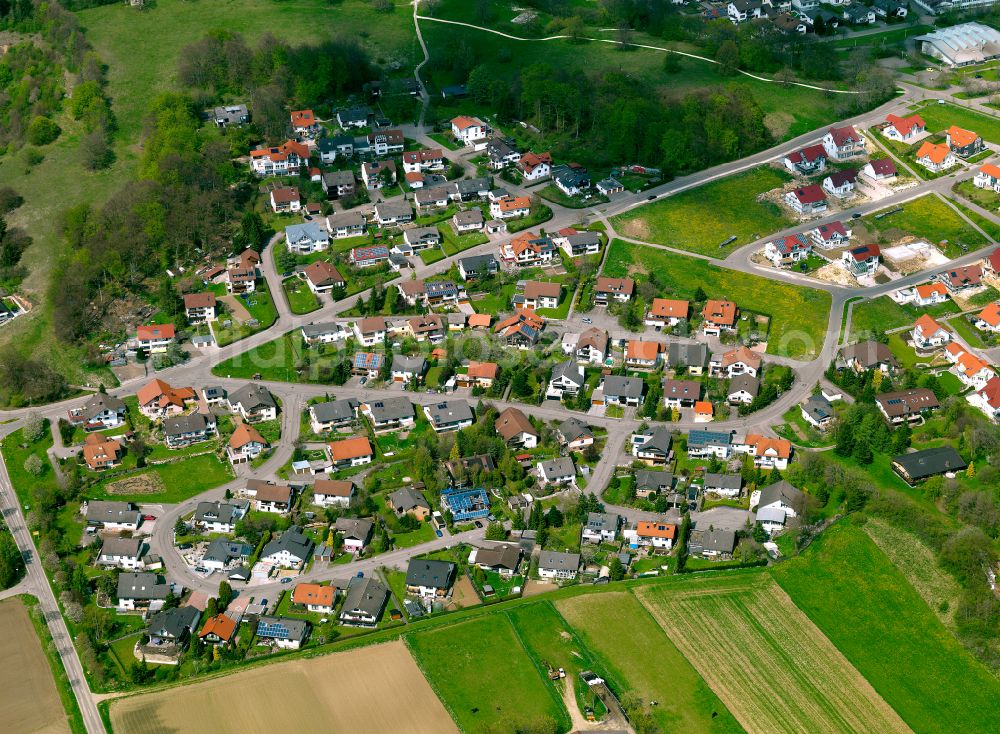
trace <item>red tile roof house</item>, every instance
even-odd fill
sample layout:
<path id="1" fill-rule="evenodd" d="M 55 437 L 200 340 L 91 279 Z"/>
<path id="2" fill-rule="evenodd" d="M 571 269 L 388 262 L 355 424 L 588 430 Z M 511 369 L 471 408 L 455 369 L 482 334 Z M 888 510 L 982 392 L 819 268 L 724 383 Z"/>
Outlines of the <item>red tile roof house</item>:
<path id="1" fill-rule="evenodd" d="M 826 195 L 820 186 L 812 184 L 786 192 L 784 198 L 787 205 L 800 215 L 809 215 L 827 211 L 828 203 Z"/>
<path id="2" fill-rule="evenodd" d="M 231 435 L 227 448 L 227 455 L 232 465 L 250 462 L 268 447 L 268 443 L 255 428 L 242 422 Z"/>
<path id="3" fill-rule="evenodd" d="M 985 164 L 978 169 L 973 181 L 974 185 L 979 188 L 987 189 L 991 189 L 1000 194 L 1000 167 L 993 164 Z"/>
<path id="4" fill-rule="evenodd" d="M 951 151 L 956 155 L 962 158 L 967 158 L 981 152 L 984 148 L 983 140 L 977 133 L 963 129 L 957 126 L 953 125 L 946 130 L 946 142 Z"/>
<path id="5" fill-rule="evenodd" d="M 833 172 L 823 180 L 822 185 L 824 190 L 837 197 L 842 199 L 849 198 L 854 193 L 857 174 L 857 170 L 852 168 Z"/>
<path id="6" fill-rule="evenodd" d="M 546 308 L 557 309 L 562 288 L 561 284 L 557 282 L 532 281 L 525 282 L 522 293 L 514 296 L 514 307 L 535 309 Z"/>
<path id="7" fill-rule="evenodd" d="M 325 261 L 315 261 L 305 268 L 304 275 L 309 288 L 314 294 L 326 293 L 336 288 L 342 288 L 346 286 L 346 281 L 336 268 L 331 264 Z"/>
<path id="8" fill-rule="evenodd" d="M 273 211 L 277 213 L 301 211 L 301 198 L 297 187 L 276 187 L 270 191 L 270 204 Z"/>
<path id="9" fill-rule="evenodd" d="M 812 245 L 803 234 L 795 234 L 773 240 L 765 244 L 764 255 L 775 267 L 787 267 L 808 257 L 812 250 Z"/>
<path id="10" fill-rule="evenodd" d="M 759 374 L 762 364 L 762 357 L 744 345 L 723 354 L 720 359 L 713 357 L 710 363 L 710 373 L 714 375 L 723 375 L 730 379 L 742 374 L 748 374 L 755 377 Z"/>
<path id="11" fill-rule="evenodd" d="M 477 118 L 466 116 L 459 116 L 451 120 L 451 127 L 452 133 L 456 140 L 460 141 L 466 145 L 473 145 L 478 142 L 484 142 L 490 130 L 489 126 Z"/>
<path id="12" fill-rule="evenodd" d="M 307 146 L 294 141 L 288 141 L 279 147 L 269 147 L 256 149 L 251 151 L 251 169 L 257 176 L 264 177 L 288 174 L 297 174 L 300 168 L 308 164 L 309 156 L 309 150 Z"/>
<path id="13" fill-rule="evenodd" d="M 996 303 L 991 303 L 978 314 L 976 318 L 975 325 L 979 330 L 995 333 L 1000 333 L 1000 306 Z"/>
<path id="14" fill-rule="evenodd" d="M 808 175 L 821 172 L 826 168 L 827 154 L 821 143 L 805 147 L 786 156 L 783 161 L 784 165 L 790 172 Z"/>
<path id="15" fill-rule="evenodd" d="M 525 181 L 534 181 L 542 179 L 550 175 L 551 173 L 552 158 L 550 153 L 546 152 L 538 154 L 529 152 L 523 155 L 517 165 Z"/>
<path id="16" fill-rule="evenodd" d="M 359 436 L 327 444 L 326 451 L 328 456 L 333 465 L 337 469 L 345 467 L 353 467 L 371 463 L 373 456 L 373 452 L 367 436 Z"/>
<path id="17" fill-rule="evenodd" d="M 996 278 L 1000 277 L 1000 248 L 996 248 L 992 252 L 985 256 L 981 262 L 984 272 L 984 276 L 991 278 Z"/>
<path id="18" fill-rule="evenodd" d="M 723 331 L 730 332 L 735 330 L 738 313 L 738 307 L 734 302 L 723 300 L 708 300 L 702 310 L 703 321 L 702 328 L 704 333 L 708 336 L 720 336 Z"/>
<path id="19" fill-rule="evenodd" d="M 216 319 L 216 308 L 217 304 L 215 294 L 210 292 L 205 292 L 201 293 L 194 293 L 184 294 L 183 298 L 185 307 L 186 317 L 189 323 L 197 323 L 210 321 Z"/>
<path id="20" fill-rule="evenodd" d="M 897 168 L 894 162 L 888 158 L 873 159 L 862 168 L 861 174 L 873 181 L 879 181 L 894 178 L 897 174 Z"/>
<path id="21" fill-rule="evenodd" d="M 654 298 L 644 320 L 644 325 L 655 327 L 659 330 L 668 326 L 673 326 L 688 318 L 689 310 L 689 301 L 673 299 Z"/>
<path id="22" fill-rule="evenodd" d="M 922 118 L 916 114 L 906 117 L 900 117 L 894 114 L 888 114 L 882 128 L 882 135 L 889 139 L 909 143 L 915 142 L 926 132 L 926 125 Z"/>
<path id="23" fill-rule="evenodd" d="M 943 272 L 938 276 L 941 281 L 951 293 L 958 293 L 965 290 L 978 287 L 982 284 L 983 268 L 977 264 L 950 269 Z"/>
<path id="24" fill-rule="evenodd" d="M 989 380 L 980 390 L 967 396 L 967 401 L 972 405 L 977 408 L 993 421 L 996 422 L 1000 419 L 1000 377 L 992 376 Z"/>
<path id="25" fill-rule="evenodd" d="M 531 208 L 531 198 L 526 196 L 516 197 L 508 196 L 490 203 L 490 215 L 496 219 L 507 219 L 528 216 Z"/>
<path id="26" fill-rule="evenodd" d="M 182 413 L 186 408 L 188 404 L 196 400 L 197 396 L 193 388 L 189 387 L 174 388 L 162 380 L 154 379 L 136 392 L 139 411 L 150 420 L 155 420 Z"/>
<path id="27" fill-rule="evenodd" d="M 445 160 L 441 148 L 432 149 L 404 152 L 402 158 L 404 173 L 421 173 L 428 170 L 442 169 L 445 165 Z"/>
<path id="28" fill-rule="evenodd" d="M 990 364 L 977 356 L 967 352 L 963 352 L 956 361 L 951 370 L 960 380 L 963 384 L 977 390 L 982 389 L 995 374 L 994 370 Z"/>
<path id="29" fill-rule="evenodd" d="M 316 133 L 320 130 L 320 126 L 312 110 L 302 110 L 292 111 L 290 116 L 291 120 L 291 127 L 296 134 L 306 136 L 310 136 Z"/>
<path id="30" fill-rule="evenodd" d="M 630 367 L 642 369 L 654 369 L 660 361 L 664 346 L 660 342 L 652 341 L 631 340 L 627 342 L 625 352 L 625 363 Z"/>
<path id="31" fill-rule="evenodd" d="M 824 249 L 829 249 L 844 246 L 849 242 L 852 232 L 852 230 L 845 227 L 843 223 L 839 221 L 835 221 L 827 224 L 822 224 L 808 232 L 815 245 Z"/>
<path id="32" fill-rule="evenodd" d="M 911 334 L 915 348 L 922 350 L 930 350 L 946 345 L 951 339 L 951 334 L 927 314 L 923 314 L 916 322 Z"/>
<path id="33" fill-rule="evenodd" d="M 850 273 L 856 277 L 871 276 L 879 269 L 881 251 L 878 244 L 870 244 L 857 247 L 842 253 L 842 261 Z"/>
<path id="34" fill-rule="evenodd" d="M 917 162 L 922 166 L 933 172 L 943 171 L 956 165 L 958 161 L 956 157 L 946 144 L 934 144 L 929 141 L 925 141 L 918 150 L 915 157 Z"/>
<path id="35" fill-rule="evenodd" d="M 823 137 L 822 144 L 829 158 L 835 160 L 846 160 L 864 154 L 866 150 L 864 139 L 852 125 L 840 127 L 831 127 Z"/>
<path id="36" fill-rule="evenodd" d="M 145 325 L 137 327 L 136 338 L 136 343 L 137 347 L 145 350 L 150 353 L 158 353 L 166 352 L 168 347 L 174 343 L 176 338 L 175 328 L 172 324 L 154 325 Z"/>
<path id="37" fill-rule="evenodd" d="M 598 277 L 594 290 L 594 302 L 598 305 L 607 305 L 610 301 L 625 302 L 631 300 L 634 292 L 635 284 L 634 280 L 627 278 L 620 278 Z"/>

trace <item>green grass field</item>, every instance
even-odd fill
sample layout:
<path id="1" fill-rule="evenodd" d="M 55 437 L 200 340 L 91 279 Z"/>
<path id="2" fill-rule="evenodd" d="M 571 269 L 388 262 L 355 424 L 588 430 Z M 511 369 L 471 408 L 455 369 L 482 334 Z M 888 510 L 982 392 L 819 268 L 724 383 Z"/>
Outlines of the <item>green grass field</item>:
<path id="1" fill-rule="evenodd" d="M 562 703 L 530 659 L 507 617 L 496 613 L 443 628 L 407 635 L 406 640 L 420 668 L 463 732 L 514 731 L 520 726 L 546 721 L 557 723 L 559 731 L 568 730 L 570 723 Z M 502 680 L 491 680 L 490 676 L 502 672 Z"/>
<path id="2" fill-rule="evenodd" d="M 291 310 L 293 314 L 304 314 L 309 313 L 320 308 L 320 303 L 318 299 L 305 282 L 297 278 L 289 278 L 282 282 L 282 288 Z"/>
<path id="3" fill-rule="evenodd" d="M 933 194 L 928 194 L 902 205 L 903 211 L 877 219 L 872 214 L 862 220 L 865 227 L 878 233 L 888 239 L 895 239 L 904 234 L 911 234 L 916 237 L 925 239 L 935 245 L 947 240 L 949 246 L 942 248 L 949 257 L 958 256 L 962 252 L 958 245 L 963 244 L 972 249 L 988 244 L 986 238 L 974 229 L 949 206 L 937 196 Z"/>
<path id="4" fill-rule="evenodd" d="M 933 101 L 915 109 L 924 120 L 928 131 L 937 133 L 943 132 L 952 125 L 957 125 L 962 128 L 973 131 L 980 135 L 984 141 L 1000 144 L 1000 118 L 987 115 L 951 104 L 938 104 Z"/>
<path id="5" fill-rule="evenodd" d="M 1000 720 L 1000 681 L 973 659 L 944 627 L 917 592 L 862 530 L 843 522 L 828 529 L 806 554 L 774 567 L 772 575 L 793 600 L 856 667 L 914 731 L 931 732 L 981 731 L 985 722 Z"/>
<path id="6" fill-rule="evenodd" d="M 686 578 L 684 583 L 645 586 L 635 592 L 642 603 L 728 706 L 747 731 L 833 731 L 908 732 L 902 721 L 830 642 L 765 573 L 727 575 L 703 575 Z"/>
<path id="7" fill-rule="evenodd" d="M 635 208 L 611 219 L 615 229 L 623 236 L 679 248 L 721 258 L 734 249 L 791 225 L 792 221 L 774 204 L 755 202 L 756 195 L 782 185 L 791 179 L 790 175 L 773 168 L 763 167 L 722 179 Z M 719 246 L 731 236 L 737 238 L 723 248 Z"/>
<path id="8" fill-rule="evenodd" d="M 750 308 L 771 318 L 768 348 L 769 353 L 798 358 L 812 358 L 818 354 L 825 338 L 831 302 L 829 294 L 823 291 L 789 284 L 722 268 L 700 259 L 617 240 L 612 241 L 602 274 L 611 277 L 623 277 L 631 273 L 656 272 L 669 286 L 670 292 L 678 297 L 690 299 L 699 286 L 712 298 L 730 298 L 743 308 Z"/>
<path id="9" fill-rule="evenodd" d="M 19 429 L 3 439 L 0 445 L 11 483 L 22 505 L 26 503 L 31 496 L 29 490 L 33 486 L 56 488 L 57 484 L 55 473 L 48 459 L 47 451 L 53 446 L 52 434 L 48 429 L 40 440 L 32 444 L 26 443 L 23 434 L 23 429 Z M 37 477 L 28 472 L 23 465 L 31 455 L 38 457 L 42 463 L 42 473 Z"/>
<path id="10" fill-rule="evenodd" d="M 84 491 L 90 498 L 142 502 L 178 503 L 231 480 L 234 475 L 229 463 L 219 459 L 213 454 L 203 454 L 164 464 L 152 465 L 145 469 L 135 471 L 125 475 L 111 475 L 99 484 Z M 156 475 L 162 483 L 163 490 L 154 492 L 141 492 L 133 494 L 121 494 L 108 491 L 107 485 L 125 478 L 144 477 L 148 475 Z"/>
<path id="11" fill-rule="evenodd" d="M 922 313 L 927 313 L 936 318 L 959 312 L 957 305 L 951 300 L 925 308 L 918 308 L 911 305 L 900 305 L 887 296 L 883 296 L 874 299 L 855 304 L 852 310 L 849 342 L 857 341 L 864 335 L 879 331 L 883 332 L 911 325 Z"/>
<path id="12" fill-rule="evenodd" d="M 742 728 L 725 706 L 632 594 L 622 591 L 610 593 L 580 595 L 556 602 L 556 608 L 590 651 L 598 667 L 594 670 L 610 681 L 614 691 L 634 691 L 646 700 L 657 700 L 659 704 L 651 709 L 654 719 L 663 731 L 721 734 L 743 732 Z M 655 664 L 649 657 L 655 650 Z"/>

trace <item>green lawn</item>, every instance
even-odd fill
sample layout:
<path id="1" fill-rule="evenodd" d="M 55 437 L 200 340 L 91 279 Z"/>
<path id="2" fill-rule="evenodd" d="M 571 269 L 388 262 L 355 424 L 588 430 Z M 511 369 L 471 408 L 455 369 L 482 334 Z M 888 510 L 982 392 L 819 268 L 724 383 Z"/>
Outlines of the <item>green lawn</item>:
<path id="1" fill-rule="evenodd" d="M 432 541 L 435 537 L 435 533 L 433 528 L 429 522 L 421 522 L 418 528 L 415 530 L 403 533 L 394 533 L 392 536 L 393 542 L 396 548 L 407 548 L 427 542 Z"/>
<path id="2" fill-rule="evenodd" d="M 871 34 L 855 38 L 842 38 L 828 41 L 834 48 L 845 49 L 867 46 L 891 46 L 911 37 L 934 29 L 925 25 L 917 25 L 900 28 L 893 28 L 880 33 Z"/>
<path id="3" fill-rule="evenodd" d="M 335 364 L 345 355 L 334 345 L 306 347 L 302 338 L 301 330 L 295 330 L 222 362 L 213 367 L 213 374 L 223 377 L 250 379 L 256 374 L 260 374 L 264 380 L 295 382 L 318 382 L 321 369 Z"/>
<path id="4" fill-rule="evenodd" d="M 442 236 L 443 240 L 441 248 L 434 248 L 438 251 L 443 251 L 444 255 L 449 256 L 455 255 L 469 248 L 486 243 L 490 239 L 482 232 L 471 232 L 459 235 L 454 230 L 448 221 L 439 225 L 438 229 Z"/>
<path id="5" fill-rule="evenodd" d="M 320 308 L 320 303 L 317 297 L 303 280 L 294 277 L 285 280 L 282 284 L 282 288 L 287 299 L 291 310 L 293 314 L 304 314 L 309 313 Z"/>
<path id="6" fill-rule="evenodd" d="M 772 575 L 797 604 L 897 712 L 915 732 L 981 731 L 985 722 L 1000 720 L 1000 682 L 962 648 L 892 563 L 860 529 L 843 522 L 829 529 L 805 554 L 774 567 Z"/>
<path id="7" fill-rule="evenodd" d="M 992 240 L 1000 240 L 1000 226 L 982 216 L 978 213 L 973 211 L 966 206 L 959 200 L 954 203 L 969 219 L 978 225 L 981 229 L 987 233 Z"/>
<path id="8" fill-rule="evenodd" d="M 954 257 L 962 253 L 959 244 L 964 244 L 971 250 L 987 244 L 987 240 L 958 215 L 955 211 L 937 196 L 933 194 L 927 194 L 919 198 L 901 205 L 903 211 L 878 219 L 873 215 L 863 218 L 862 222 L 867 229 L 875 231 L 886 240 L 895 239 L 904 234 L 911 234 L 937 245 L 946 240 L 949 246 L 943 248 L 946 255 Z"/>
<path id="9" fill-rule="evenodd" d="M 759 194 L 782 185 L 792 178 L 789 174 L 770 167 L 762 167 L 696 187 L 630 210 L 611 219 L 612 223 L 620 234 L 632 238 L 675 247 L 721 258 L 734 249 L 791 225 L 792 221 L 774 204 L 754 201 Z M 722 243 L 734 235 L 735 240 L 723 247 Z"/>
<path id="10" fill-rule="evenodd" d="M 953 187 L 953 191 L 963 197 L 989 211 L 995 211 L 1000 204 L 1000 195 L 991 189 L 983 189 L 975 186 L 971 178 L 957 183 Z"/>
<path id="11" fill-rule="evenodd" d="M 547 206 L 541 205 L 533 208 L 528 216 L 507 221 L 507 228 L 508 232 L 512 233 L 535 228 L 552 218 L 552 210 Z"/>
<path id="12" fill-rule="evenodd" d="M 478 732 L 513 732 L 519 727 L 549 722 L 549 728 L 567 731 L 571 723 L 560 700 L 530 659 L 508 618 L 500 614 L 491 614 L 443 628 L 406 635 L 406 640 L 419 666 L 461 730 L 471 734 Z M 490 671 L 502 672 L 502 684 L 489 684 Z"/>
<path id="13" fill-rule="evenodd" d="M 990 116 L 971 110 L 951 104 L 939 104 L 934 101 L 917 108 L 917 111 L 924 120 L 928 130 L 936 133 L 943 132 L 952 125 L 957 125 L 968 130 L 974 131 L 982 137 L 984 141 L 1000 144 L 1000 118 Z"/>
<path id="14" fill-rule="evenodd" d="M 53 488 L 57 487 L 56 477 L 48 458 L 47 451 L 53 444 L 51 432 L 47 429 L 40 441 L 26 445 L 23 435 L 23 429 L 18 429 L 5 438 L 0 445 L 11 483 L 22 505 L 27 503 L 31 496 L 29 490 L 34 486 Z M 28 457 L 34 455 L 42 461 L 42 474 L 36 477 L 23 468 Z"/>
<path id="15" fill-rule="evenodd" d="M 948 320 L 946 324 L 968 342 L 969 346 L 980 348 L 986 348 L 990 346 L 983 341 L 982 332 L 973 326 L 965 315 L 960 315 Z"/>
<path id="16" fill-rule="evenodd" d="M 898 304 L 888 296 L 882 296 L 874 299 L 854 304 L 851 317 L 850 342 L 858 341 L 866 334 L 887 331 L 911 325 L 922 313 L 927 313 L 936 318 L 958 313 L 959 307 L 951 300 L 925 308 Z"/>
<path id="17" fill-rule="evenodd" d="M 539 197 L 567 208 L 576 209 L 581 209 L 597 205 L 608 201 L 607 197 L 595 193 L 586 199 L 579 197 L 568 196 L 553 183 L 545 186 L 535 191 Z"/>
<path id="18" fill-rule="evenodd" d="M 729 298 L 745 309 L 751 309 L 771 317 L 767 353 L 798 358 L 813 358 L 818 354 L 825 338 L 831 301 L 828 292 L 780 282 L 719 267 L 703 260 L 616 240 L 611 243 L 602 275 L 612 277 L 623 277 L 630 274 L 656 272 L 669 288 L 669 293 L 658 294 L 691 299 L 699 286 L 712 298 Z"/>
<path id="19" fill-rule="evenodd" d="M 635 691 L 646 701 L 657 700 L 659 704 L 649 710 L 662 731 L 720 734 L 743 731 L 736 720 L 636 598 L 627 592 L 582 595 L 557 601 L 556 608 L 590 651 L 599 666 L 594 671 L 607 679 L 616 692 Z M 655 650 L 655 660 L 649 656 Z"/>
<path id="20" fill-rule="evenodd" d="M 234 319 L 228 314 L 220 320 L 212 322 L 213 333 L 219 346 L 225 346 L 239 340 L 270 327 L 277 319 L 278 315 L 266 282 L 261 278 L 255 292 L 244 297 L 237 296 L 250 314 L 251 319 L 255 319 L 258 323 L 251 325 L 249 321 L 241 323 Z M 231 322 L 229 327 L 222 327 L 222 320 L 227 320 Z"/>
<path id="21" fill-rule="evenodd" d="M 235 476 L 228 462 L 219 459 L 213 454 L 203 454 L 164 464 L 153 465 L 124 474 L 109 475 L 103 478 L 102 482 L 84 491 L 89 498 L 140 502 L 178 503 L 229 481 Z M 164 487 L 161 491 L 144 493 L 128 494 L 110 493 L 106 488 L 107 484 L 125 478 L 143 477 L 156 474 Z"/>
<path id="22" fill-rule="evenodd" d="M 503 286 L 495 293 L 487 293 L 472 299 L 471 302 L 477 313 L 487 313 L 495 316 L 502 312 L 508 312 L 512 311 L 512 301 L 516 288 L 516 283 L 512 283 Z"/>

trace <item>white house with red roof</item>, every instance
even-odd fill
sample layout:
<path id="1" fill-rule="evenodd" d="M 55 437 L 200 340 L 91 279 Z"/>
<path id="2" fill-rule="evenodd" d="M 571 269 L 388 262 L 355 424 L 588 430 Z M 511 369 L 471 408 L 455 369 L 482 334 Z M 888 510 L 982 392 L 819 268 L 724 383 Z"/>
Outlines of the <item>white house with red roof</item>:
<path id="1" fill-rule="evenodd" d="M 165 352 L 174 342 L 176 337 L 175 328 L 172 324 L 156 324 L 152 325 L 141 325 L 137 327 L 136 342 L 137 347 L 145 350 L 150 353 Z"/>
<path id="2" fill-rule="evenodd" d="M 923 314 L 917 320 L 911 333 L 914 344 L 918 349 L 926 350 L 941 347 L 951 341 L 952 335 L 938 323 L 934 318 L 927 314 Z"/>
<path id="3" fill-rule="evenodd" d="M 823 189 L 838 198 L 844 199 L 852 196 L 855 190 L 855 184 L 857 176 L 857 169 L 849 168 L 833 172 L 823 180 L 822 185 Z"/>
<path id="4" fill-rule="evenodd" d="M 1000 377 L 993 375 L 984 386 L 977 391 L 967 396 L 967 401 L 982 412 L 993 421 L 996 422 L 1000 416 Z"/>
<path id="5" fill-rule="evenodd" d="M 464 116 L 459 116 L 451 120 L 451 127 L 453 136 L 467 146 L 485 141 L 490 129 L 488 125 L 476 117 Z"/>
<path id="6" fill-rule="evenodd" d="M 402 158 L 404 173 L 418 173 L 430 170 L 437 170 L 443 168 L 445 164 L 445 160 L 442 152 L 440 148 L 433 148 L 424 150 L 404 152 Z"/>
<path id="7" fill-rule="evenodd" d="M 1000 333 L 1000 304 L 994 302 L 988 305 L 977 315 L 974 324 L 979 330 L 995 333 Z"/>
<path id="8" fill-rule="evenodd" d="M 877 272 L 880 262 L 881 253 L 880 246 L 876 244 L 869 244 L 853 248 L 843 253 L 841 261 L 851 274 L 857 277 L 870 276 Z"/>
<path id="9" fill-rule="evenodd" d="M 895 162 L 888 158 L 880 158 L 869 161 L 861 170 L 861 174 L 872 181 L 882 181 L 894 178 L 897 174 L 897 168 Z"/>
<path id="10" fill-rule="evenodd" d="M 914 292 L 913 303 L 921 307 L 925 307 L 945 302 L 949 299 L 948 289 L 941 283 L 929 283 L 919 285 L 914 288 Z"/>
<path id="11" fill-rule="evenodd" d="M 822 224 L 813 229 L 808 232 L 812 240 L 815 245 L 824 249 L 829 249 L 844 246 L 849 242 L 852 232 L 852 230 L 844 225 L 841 221 L 836 221 Z"/>
<path id="12" fill-rule="evenodd" d="M 784 199 L 787 205 L 801 216 L 810 215 L 826 211 L 828 207 L 828 201 L 823 189 L 819 185 L 811 184 L 785 193 Z"/>
<path id="13" fill-rule="evenodd" d="M 812 251 L 812 245 L 802 233 L 778 238 L 767 243 L 764 249 L 764 256 L 776 267 L 787 267 L 796 262 L 806 259 Z"/>
<path id="14" fill-rule="evenodd" d="M 917 114 L 906 117 L 901 117 L 894 114 L 888 114 L 882 128 L 882 134 L 889 139 L 909 143 L 916 142 L 926 131 L 926 125 L 922 118 Z"/>
<path id="15" fill-rule="evenodd" d="M 974 185 L 979 188 L 991 189 L 1000 194 L 1000 168 L 996 165 L 988 163 L 979 168 L 973 180 Z"/>
<path id="16" fill-rule="evenodd" d="M 315 135 L 320 129 L 320 125 L 314 114 L 313 110 L 308 109 L 304 110 L 298 110 L 290 112 L 290 120 L 292 129 L 295 134 L 308 137 Z"/>
<path id="17" fill-rule="evenodd" d="M 981 261 L 985 277 L 994 278 L 1000 277 L 1000 248 L 996 248 Z"/>
<path id="18" fill-rule="evenodd" d="M 282 146 L 259 148 L 251 151 L 251 169 L 256 175 L 263 177 L 292 174 L 297 174 L 301 167 L 308 165 L 309 155 L 309 150 L 306 145 L 293 141 L 286 141 Z"/>
<path id="19" fill-rule="evenodd" d="M 822 172 L 825 168 L 827 160 L 827 153 L 823 145 L 817 144 L 805 147 L 789 154 L 783 159 L 783 163 L 790 172 L 807 175 Z"/>
<path id="20" fill-rule="evenodd" d="M 946 170 L 957 164 L 958 160 L 947 144 L 942 143 L 936 144 L 929 141 L 925 141 L 918 150 L 916 154 L 916 162 L 922 166 L 933 172 L 938 172 Z"/>
<path id="21" fill-rule="evenodd" d="M 976 355 L 963 350 L 956 358 L 951 370 L 963 384 L 976 390 L 982 389 L 996 373 L 990 364 Z"/>
<path id="22" fill-rule="evenodd" d="M 852 125 L 840 127 L 831 127 L 822 139 L 822 144 L 829 158 L 835 160 L 847 160 L 866 153 L 865 140 Z"/>
<path id="23" fill-rule="evenodd" d="M 517 165 L 525 181 L 533 181 L 540 180 L 551 175 L 552 156 L 549 152 L 537 153 L 529 152 L 522 155 Z"/>
<path id="24" fill-rule="evenodd" d="M 271 189 L 270 196 L 270 203 L 272 210 L 276 213 L 293 212 L 297 212 L 301 210 L 301 198 L 297 187 L 286 187 L 282 186 Z"/>

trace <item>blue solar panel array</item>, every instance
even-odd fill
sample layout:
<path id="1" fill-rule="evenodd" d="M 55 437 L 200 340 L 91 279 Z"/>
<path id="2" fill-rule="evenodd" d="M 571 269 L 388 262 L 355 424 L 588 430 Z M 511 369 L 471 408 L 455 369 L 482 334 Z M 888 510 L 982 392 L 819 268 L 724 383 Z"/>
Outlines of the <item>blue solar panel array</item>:
<path id="1" fill-rule="evenodd" d="M 486 490 L 482 488 L 467 490 L 460 490 L 450 489 L 442 492 L 442 500 L 452 513 L 454 520 L 458 521 L 486 517 L 489 513 L 489 499 Z"/>

